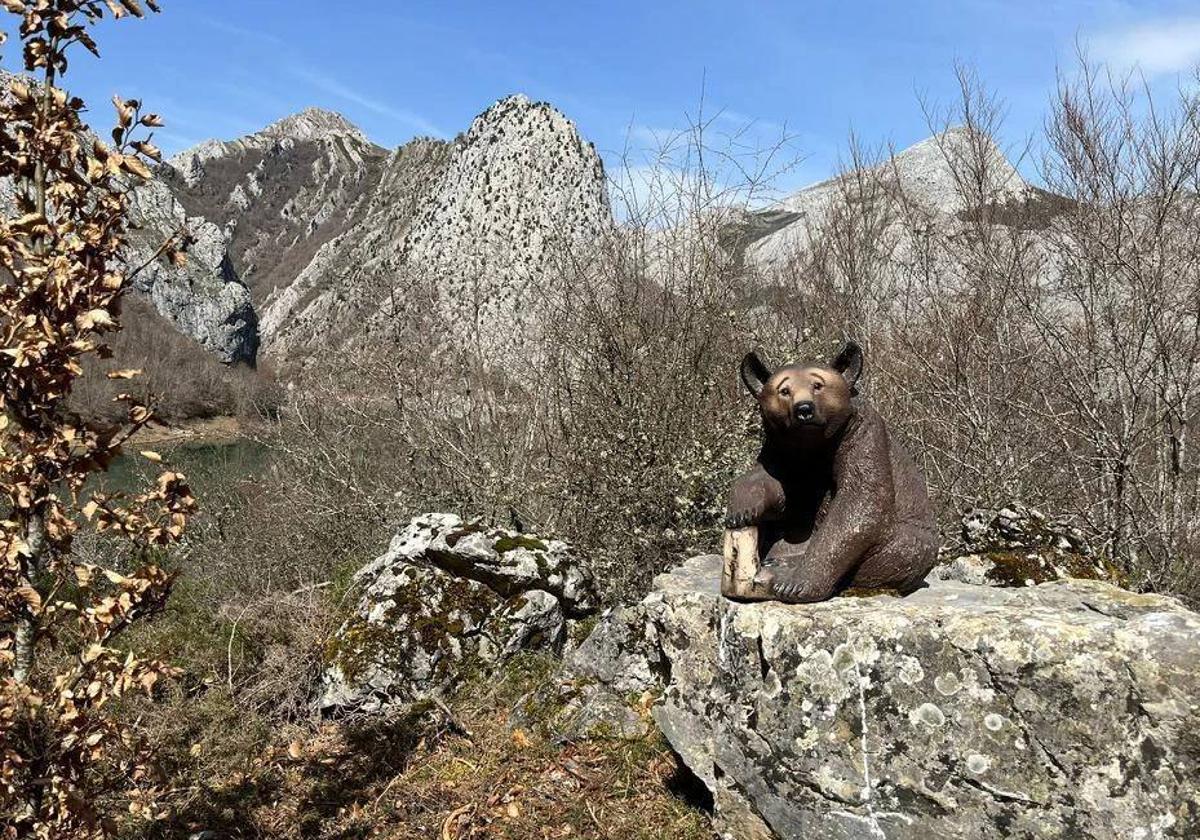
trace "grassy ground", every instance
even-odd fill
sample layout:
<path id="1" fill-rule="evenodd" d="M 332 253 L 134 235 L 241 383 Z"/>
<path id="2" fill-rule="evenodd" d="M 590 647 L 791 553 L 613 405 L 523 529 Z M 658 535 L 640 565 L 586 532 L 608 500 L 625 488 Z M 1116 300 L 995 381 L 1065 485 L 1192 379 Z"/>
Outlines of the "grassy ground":
<path id="1" fill-rule="evenodd" d="M 474 679 L 449 700 L 450 713 L 431 708 L 393 719 L 333 722 L 316 718 L 312 710 L 311 691 L 324 661 L 327 639 L 344 617 L 345 577 L 372 555 L 372 548 L 329 538 L 323 520 L 286 519 L 288 530 L 267 517 L 273 499 L 261 489 L 273 455 L 254 442 L 204 442 L 159 445 L 166 459 L 189 475 L 203 506 L 176 561 L 182 572 L 166 611 L 138 629 L 125 641 L 145 654 L 164 658 L 184 670 L 179 679 L 162 686 L 158 703 L 129 700 L 136 708 L 125 710 L 159 752 L 162 812 L 158 823 L 126 825 L 125 840 L 239 840 L 247 838 L 338 840 L 589 838 L 712 840 L 704 791 L 658 735 L 632 740 L 599 738 L 572 744 L 557 743 L 542 726 L 558 709 L 519 702 L 546 683 L 558 662 L 544 657 L 521 659 L 499 677 Z M 131 489 L 144 481 L 145 460 L 131 453 L 105 478 L 109 487 Z M 521 729 L 509 717 L 520 706 Z"/>
<path id="2" fill-rule="evenodd" d="M 349 724 L 327 723 L 268 731 L 222 700 L 222 688 L 213 685 L 192 700 L 192 720 L 166 748 L 174 754 L 174 801 L 165 819 L 144 836 L 171 838 L 199 834 L 205 838 L 359 838 L 451 840 L 557 838 L 600 838 L 712 840 L 704 792 L 658 735 L 630 740 L 602 738 L 564 746 L 542 733 L 538 718 L 523 718 L 526 728 L 513 728 L 508 712 L 525 694 L 543 684 L 553 663 L 539 658 L 517 664 L 500 681 L 480 682 L 465 690 L 453 705 L 452 719 L 436 709 L 390 720 Z"/>

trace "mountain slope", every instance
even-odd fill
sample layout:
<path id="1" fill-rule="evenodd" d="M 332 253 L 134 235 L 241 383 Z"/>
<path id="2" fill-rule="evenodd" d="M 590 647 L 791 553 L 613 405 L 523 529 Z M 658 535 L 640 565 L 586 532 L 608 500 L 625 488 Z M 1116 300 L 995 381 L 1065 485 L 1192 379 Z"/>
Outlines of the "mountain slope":
<path id="1" fill-rule="evenodd" d="M 449 336 L 482 349 L 498 349 L 528 326 L 536 326 L 556 257 L 571 248 L 589 244 L 612 224 L 602 163 L 594 148 L 583 141 L 573 123 L 552 107 L 517 95 L 499 101 L 476 118 L 469 129 L 449 144 L 427 139 L 412 141 L 387 159 L 378 186 L 360 217 L 343 233 L 325 243 L 290 286 L 275 288 L 262 312 L 264 347 L 268 355 L 294 360 L 325 347 L 337 347 L 385 326 L 399 298 L 407 304 L 418 296 L 443 317 Z"/>
<path id="2" fill-rule="evenodd" d="M 430 200 L 450 154 L 450 144 L 422 137 L 395 150 L 384 164 L 379 182 L 355 223 L 320 246 L 291 282 L 275 287 L 262 304 L 262 330 L 269 354 L 279 360 L 295 362 L 326 347 L 337 347 L 362 335 L 378 313 L 404 263 L 403 244 L 413 220 Z"/>
<path id="3" fill-rule="evenodd" d="M 278 121 L 258 132 L 232 141 L 208 141 L 173 157 L 163 171 L 170 188 L 190 214 L 203 217 L 229 233 L 231 263 L 250 288 L 257 305 L 277 287 L 288 285 L 321 247 L 353 222 L 378 184 L 388 152 L 372 143 L 341 115 L 318 109 L 309 109 Z"/>
<path id="4" fill-rule="evenodd" d="M 964 128 L 951 128 L 902 150 L 869 171 L 865 180 L 870 186 L 894 197 L 900 196 L 933 218 L 949 218 L 962 211 L 968 203 L 962 193 L 972 188 L 967 182 L 977 179 L 979 191 L 997 203 L 1017 203 L 1029 198 L 1032 190 L 1000 150 L 988 139 L 972 134 Z M 759 268 L 769 270 L 778 268 L 794 253 L 808 244 L 814 231 L 826 222 L 840 201 L 856 199 L 859 179 L 851 172 L 799 190 L 769 209 L 750 213 L 746 231 L 751 233 L 746 249 L 746 261 Z"/>

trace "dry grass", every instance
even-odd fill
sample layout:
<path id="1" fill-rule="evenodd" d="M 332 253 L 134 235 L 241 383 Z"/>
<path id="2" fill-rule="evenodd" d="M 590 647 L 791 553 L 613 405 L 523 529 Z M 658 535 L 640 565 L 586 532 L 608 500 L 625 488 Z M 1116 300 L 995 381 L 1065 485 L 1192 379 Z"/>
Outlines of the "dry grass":
<path id="1" fill-rule="evenodd" d="M 703 790 L 658 735 L 634 740 L 596 739 L 564 746 L 543 735 L 536 721 L 526 730 L 511 727 L 509 708 L 543 681 L 552 660 L 530 659 L 513 668 L 497 685 L 476 685 L 455 702 L 453 724 L 438 711 L 419 710 L 408 716 L 356 724 L 328 722 L 315 726 L 292 725 L 267 733 L 228 709 L 216 713 L 218 687 L 194 706 L 208 713 L 194 746 L 177 741 L 176 803 L 165 820 L 141 836 L 167 838 L 210 831 L 223 838 L 380 838 L 384 840 L 517 838 L 603 838 L 709 840 L 713 837 Z M 245 753 L 249 741 L 257 741 L 252 754 Z"/>

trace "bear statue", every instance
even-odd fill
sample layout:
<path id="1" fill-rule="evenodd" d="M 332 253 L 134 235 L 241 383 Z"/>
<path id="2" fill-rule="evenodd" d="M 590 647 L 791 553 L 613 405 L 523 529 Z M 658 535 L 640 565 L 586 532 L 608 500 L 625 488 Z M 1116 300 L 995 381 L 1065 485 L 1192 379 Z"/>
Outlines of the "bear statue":
<path id="1" fill-rule="evenodd" d="M 771 372 L 753 351 L 741 363 L 741 380 L 759 403 L 764 441 L 755 467 L 736 482 L 731 491 L 726 524 L 729 529 L 757 528 L 758 569 L 752 583 L 759 597 L 794 603 L 824 600 L 845 589 L 887 589 L 905 593 L 919 587 L 937 559 L 938 533 L 924 478 L 914 461 L 891 436 L 884 421 L 857 391 L 864 360 L 860 346 L 848 341 L 831 363 L 792 364 Z"/>

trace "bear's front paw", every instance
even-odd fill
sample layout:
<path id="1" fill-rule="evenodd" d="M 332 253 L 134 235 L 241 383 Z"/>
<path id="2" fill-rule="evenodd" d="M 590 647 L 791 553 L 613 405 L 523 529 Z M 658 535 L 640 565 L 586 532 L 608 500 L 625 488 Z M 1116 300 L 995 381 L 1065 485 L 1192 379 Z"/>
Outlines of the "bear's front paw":
<path id="1" fill-rule="evenodd" d="M 762 516 L 762 511 L 752 507 L 744 507 L 735 509 L 731 508 L 727 513 L 724 522 L 725 528 L 730 529 L 735 529 L 747 527 L 757 524 Z"/>
<path id="2" fill-rule="evenodd" d="M 743 478 L 732 489 L 725 519 L 725 527 L 730 529 L 741 528 L 760 524 L 771 510 L 782 505 L 777 493 L 773 492 L 768 479 L 761 476 L 750 478 Z"/>
<path id="3" fill-rule="evenodd" d="M 836 583 L 828 580 L 815 569 L 779 566 L 762 568 L 755 576 L 754 583 L 764 588 L 774 599 L 787 603 L 808 603 L 827 599 L 833 595 Z"/>

